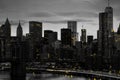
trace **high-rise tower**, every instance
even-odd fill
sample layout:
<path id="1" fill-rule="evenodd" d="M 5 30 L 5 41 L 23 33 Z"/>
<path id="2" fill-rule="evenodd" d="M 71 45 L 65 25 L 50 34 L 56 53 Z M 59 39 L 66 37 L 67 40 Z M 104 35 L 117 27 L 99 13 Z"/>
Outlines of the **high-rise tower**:
<path id="1" fill-rule="evenodd" d="M 113 9 L 110 5 L 110 0 L 108 0 L 108 5 L 105 9 L 105 12 L 108 13 L 107 20 L 108 18 L 107 23 L 108 27 L 107 27 L 109 35 L 111 35 L 111 33 L 113 29 Z"/>
<path id="2" fill-rule="evenodd" d="M 61 41 L 62 45 L 67 45 L 71 46 L 71 29 L 66 28 L 68 29 L 64 28 L 62 29 L 61 30 Z"/>
<path id="3" fill-rule="evenodd" d="M 77 21 L 68 21 L 68 29 L 71 29 L 71 35 L 72 41 L 72 45 L 75 45 L 75 43 L 78 39 L 77 26 Z"/>
<path id="4" fill-rule="evenodd" d="M 23 32 L 20 22 L 19 23 L 19 24 L 17 28 L 17 36 L 18 38 L 22 38 L 23 34 Z"/>
<path id="5" fill-rule="evenodd" d="M 86 29 L 81 29 L 81 39 L 82 43 L 86 43 Z"/>
<path id="6" fill-rule="evenodd" d="M 7 17 L 4 28 L 4 35 L 6 38 L 10 38 L 11 34 L 11 25 Z"/>
<path id="7" fill-rule="evenodd" d="M 114 55 L 114 49 L 113 51 L 114 45 L 114 39 L 113 24 L 113 9 L 110 5 L 109 0 L 108 1 L 108 5 L 105 9 L 105 12 L 100 13 L 99 16 L 99 24 L 98 39 L 98 52 L 100 57 L 101 55 L 104 61 L 105 62 L 107 63 L 105 64 L 110 64 L 111 62 L 111 58 L 113 53 Z"/>
<path id="8" fill-rule="evenodd" d="M 36 41 L 39 41 L 42 37 L 42 22 L 30 21 L 29 24 L 29 31 L 32 38 L 33 39 Z"/>

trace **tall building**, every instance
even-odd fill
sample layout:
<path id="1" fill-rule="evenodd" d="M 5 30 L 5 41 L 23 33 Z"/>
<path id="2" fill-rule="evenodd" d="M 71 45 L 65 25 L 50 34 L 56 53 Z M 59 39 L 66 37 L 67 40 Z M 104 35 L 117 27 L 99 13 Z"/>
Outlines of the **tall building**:
<path id="1" fill-rule="evenodd" d="M 108 13 L 100 13 L 99 16 L 99 39 L 98 46 L 99 44 L 98 50 L 101 56 L 109 56 L 107 55 L 108 53 L 108 28 L 107 30 L 108 24 L 107 26 L 108 22 L 107 19 Z"/>
<path id="2" fill-rule="evenodd" d="M 42 50 L 41 51 L 42 48 L 40 42 L 42 38 L 42 23 L 41 22 L 31 21 L 30 20 L 29 25 L 30 38 L 29 42 L 30 48 L 29 46 L 30 51 L 30 55 L 32 60 L 38 60 L 40 59 L 40 55 Z M 33 58 L 34 59 L 32 59 L 32 58 Z"/>
<path id="3" fill-rule="evenodd" d="M 72 40 L 72 45 L 75 45 L 75 42 L 78 41 L 78 37 L 77 28 L 77 22 L 75 21 L 68 21 L 68 29 L 71 29 L 71 34 L 72 32 L 71 36 Z"/>
<path id="4" fill-rule="evenodd" d="M 53 33 L 53 31 L 51 30 L 44 30 L 44 37 L 47 38 L 49 37 L 47 36 L 51 33 Z"/>
<path id="5" fill-rule="evenodd" d="M 117 34 L 120 34 L 120 23 L 117 31 Z"/>
<path id="6" fill-rule="evenodd" d="M 23 33 L 23 32 L 20 22 L 19 23 L 19 24 L 17 28 L 17 37 L 22 39 Z"/>
<path id="7" fill-rule="evenodd" d="M 5 38 L 4 37 L 0 37 L 0 60 L 4 60 L 5 58 Z"/>
<path id="8" fill-rule="evenodd" d="M 49 43 L 53 43 L 53 42 L 57 41 L 57 32 L 53 32 L 49 34 L 48 37 L 48 41 Z"/>
<path id="9" fill-rule="evenodd" d="M 31 36 L 34 40 L 39 41 L 42 37 L 42 22 L 30 21 L 29 24 L 29 31 Z"/>
<path id="10" fill-rule="evenodd" d="M 10 38 L 11 34 L 11 25 L 7 17 L 5 24 L 4 23 L 3 33 L 6 38 Z"/>
<path id="11" fill-rule="evenodd" d="M 107 18 L 108 20 L 107 21 L 108 27 L 107 27 L 109 35 L 110 34 L 111 34 L 112 29 L 113 31 L 113 8 L 109 5 L 109 1 L 108 0 L 108 5 L 105 9 L 105 13 L 108 13 Z"/>
<path id="12" fill-rule="evenodd" d="M 81 41 L 82 43 L 86 43 L 86 29 L 81 29 Z"/>
<path id="13" fill-rule="evenodd" d="M 62 45 L 67 45 L 71 46 L 71 29 L 67 29 L 63 28 L 62 30 L 61 28 L 61 41 Z"/>
<path id="14" fill-rule="evenodd" d="M 6 59 L 10 59 L 11 57 L 10 47 L 11 43 L 10 44 L 11 31 L 11 25 L 8 19 L 9 18 L 7 18 L 5 23 L 3 27 L 3 36 L 5 39 L 5 57 Z"/>
<path id="15" fill-rule="evenodd" d="M 48 43 L 51 43 L 56 41 L 57 39 L 57 32 L 51 31 L 53 30 L 44 30 L 44 39 L 45 37 L 48 41 Z"/>
<path id="16" fill-rule="evenodd" d="M 87 43 L 90 44 L 93 42 L 93 37 L 94 36 L 90 35 L 88 36 L 87 37 Z"/>
<path id="17" fill-rule="evenodd" d="M 108 5 L 105 9 L 105 12 L 99 14 L 99 34 L 98 32 L 99 36 L 98 39 L 99 37 L 98 44 L 98 52 L 103 54 L 102 55 L 102 56 L 109 61 L 110 61 L 111 58 L 113 53 L 114 53 L 113 46 L 114 48 L 114 37 L 113 22 L 113 9 L 114 8 L 110 7 L 109 2 L 109 0 L 108 1 Z"/>

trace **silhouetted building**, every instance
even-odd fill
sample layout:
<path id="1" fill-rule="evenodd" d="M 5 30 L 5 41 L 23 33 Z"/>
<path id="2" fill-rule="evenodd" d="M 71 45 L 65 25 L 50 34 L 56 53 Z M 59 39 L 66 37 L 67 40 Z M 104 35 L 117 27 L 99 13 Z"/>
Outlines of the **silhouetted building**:
<path id="1" fill-rule="evenodd" d="M 39 41 L 42 37 L 42 23 L 41 22 L 31 21 L 29 23 L 29 31 L 32 38 L 33 39 L 36 41 Z"/>
<path id="2" fill-rule="evenodd" d="M 10 73 L 11 77 L 11 80 L 17 80 L 15 79 L 20 80 L 25 80 L 26 76 L 26 67 L 25 62 L 28 57 L 28 54 L 25 53 L 28 53 L 27 50 L 26 42 L 22 42 L 14 41 L 14 39 L 11 43 L 11 51 L 12 55 L 11 68 L 11 75 Z"/>
<path id="3" fill-rule="evenodd" d="M 7 17 L 4 27 L 4 35 L 6 38 L 10 38 L 11 34 L 11 25 Z"/>
<path id="4" fill-rule="evenodd" d="M 23 35 L 23 31 L 20 23 L 19 21 L 19 24 L 17 28 L 17 37 L 20 39 L 22 39 Z"/>
<path id="5" fill-rule="evenodd" d="M 4 60 L 6 55 L 5 54 L 5 38 L 4 37 L 0 37 L 0 60 Z"/>
<path id="6" fill-rule="evenodd" d="M 78 37 L 77 28 L 77 21 L 68 21 L 68 29 L 71 29 L 72 34 L 71 35 L 72 41 L 72 45 L 75 45 L 75 41 L 78 41 Z"/>
<path id="7" fill-rule="evenodd" d="M 57 39 L 57 32 L 53 32 L 49 34 L 48 38 L 48 42 L 51 43 L 55 42 Z"/>
<path id="8" fill-rule="evenodd" d="M 29 26 L 30 36 L 29 34 L 30 38 L 29 42 L 30 46 L 30 49 L 29 47 L 30 51 L 30 55 L 34 57 L 33 58 L 32 60 L 37 60 L 37 62 L 40 58 L 40 55 L 42 51 L 40 50 L 42 49 L 40 41 L 41 41 L 42 37 L 42 23 L 41 22 L 31 21 L 29 22 Z"/>
<path id="9" fill-rule="evenodd" d="M 110 34 L 111 34 L 112 29 L 113 31 L 113 8 L 108 5 L 105 9 L 105 13 L 107 13 L 107 20 L 108 18 L 107 23 L 108 27 L 107 27 L 109 35 Z"/>
<path id="10" fill-rule="evenodd" d="M 48 35 L 54 31 L 50 30 L 44 30 L 44 38 L 48 38 Z"/>
<path id="11" fill-rule="evenodd" d="M 52 30 L 45 30 L 44 33 L 44 38 L 46 38 L 48 43 L 50 44 L 56 41 L 57 39 L 57 32 L 53 32 Z"/>
<path id="12" fill-rule="evenodd" d="M 67 29 L 63 28 L 62 30 L 61 28 L 61 41 L 62 45 L 65 45 L 68 46 L 66 45 L 71 46 L 71 29 Z"/>
<path id="13" fill-rule="evenodd" d="M 92 36 L 87 36 L 87 43 L 90 44 L 91 44 L 93 40 L 93 36 L 91 35 Z"/>
<path id="14" fill-rule="evenodd" d="M 108 52 L 108 34 L 109 36 L 108 32 L 108 28 L 107 30 L 108 24 L 108 20 L 107 22 L 108 18 L 107 20 L 108 13 L 100 13 L 99 16 L 99 43 L 98 41 L 99 48 L 98 48 L 100 55 L 104 56 L 105 58 L 105 56 L 108 57 L 109 57 Z"/>
<path id="15" fill-rule="evenodd" d="M 120 23 L 117 31 L 117 34 L 120 34 Z"/>
<path id="16" fill-rule="evenodd" d="M 81 41 L 82 43 L 86 43 L 86 29 L 81 29 Z"/>
<path id="17" fill-rule="evenodd" d="M 6 59 L 10 59 L 11 58 L 10 47 L 11 44 L 10 43 L 11 31 L 11 25 L 8 19 L 9 18 L 7 18 L 5 23 L 3 27 L 3 35 L 5 38 L 5 51 Z"/>

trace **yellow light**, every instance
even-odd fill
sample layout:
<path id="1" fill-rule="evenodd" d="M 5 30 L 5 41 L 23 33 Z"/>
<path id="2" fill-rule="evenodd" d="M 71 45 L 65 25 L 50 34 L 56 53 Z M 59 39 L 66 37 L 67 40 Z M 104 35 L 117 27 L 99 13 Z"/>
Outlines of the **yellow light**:
<path id="1" fill-rule="evenodd" d="M 72 74 L 71 77 L 72 78 L 73 78 Z"/>
<path id="2" fill-rule="evenodd" d="M 95 80 L 96 80 L 96 78 L 92 79 Z"/>
<path id="3" fill-rule="evenodd" d="M 41 24 L 37 24 L 35 25 L 41 27 Z"/>
<path id="4" fill-rule="evenodd" d="M 48 58 L 50 58 L 50 54 L 48 52 Z"/>

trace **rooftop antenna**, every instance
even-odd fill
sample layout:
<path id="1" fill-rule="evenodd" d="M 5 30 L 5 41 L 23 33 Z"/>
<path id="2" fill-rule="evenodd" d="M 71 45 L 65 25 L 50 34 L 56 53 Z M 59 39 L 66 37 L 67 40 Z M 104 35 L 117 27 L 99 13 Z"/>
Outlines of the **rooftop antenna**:
<path id="1" fill-rule="evenodd" d="M 85 25 L 82 25 L 82 30 L 84 26 Z"/>
<path id="2" fill-rule="evenodd" d="M 108 0 L 108 8 L 110 5 L 110 0 Z"/>

